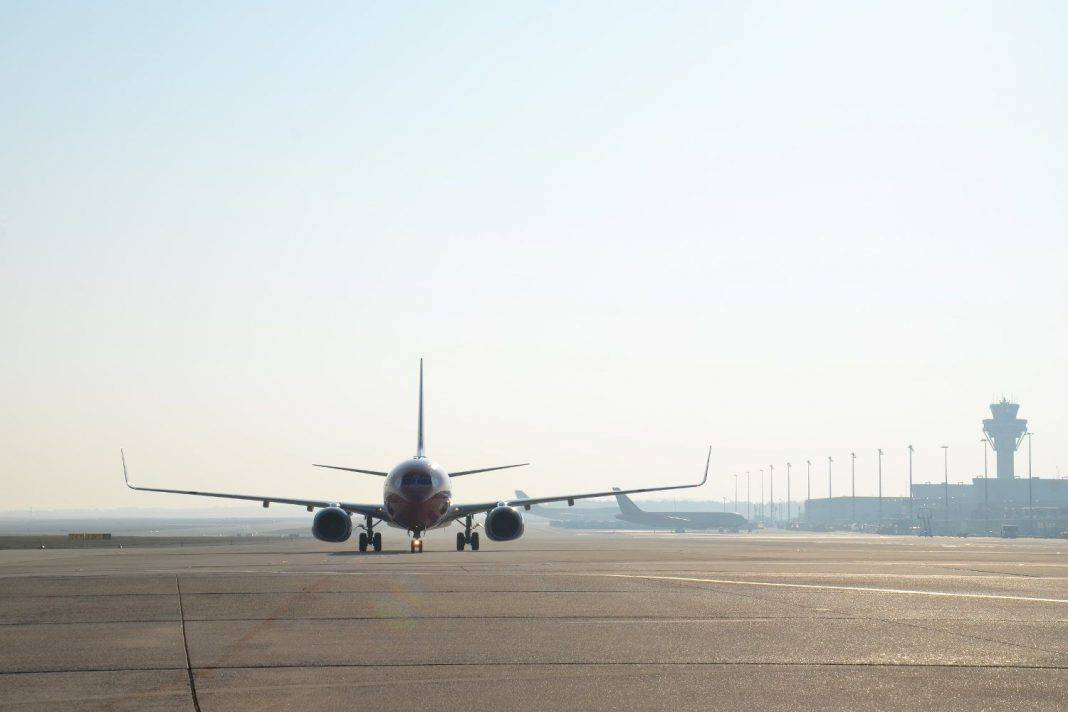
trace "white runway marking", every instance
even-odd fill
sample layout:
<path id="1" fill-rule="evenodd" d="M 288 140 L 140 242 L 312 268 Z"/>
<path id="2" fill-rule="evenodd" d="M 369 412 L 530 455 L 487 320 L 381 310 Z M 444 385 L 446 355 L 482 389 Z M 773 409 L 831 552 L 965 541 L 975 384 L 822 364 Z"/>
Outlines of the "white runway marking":
<path id="1" fill-rule="evenodd" d="M 611 577 L 635 579 L 666 580 L 709 583 L 746 586 L 851 591 L 961 598 L 989 599 L 1068 604 L 1068 599 L 1060 599 L 1018 596 L 998 594 L 965 593 L 886 588 L 828 585 L 766 582 L 670 576 L 618 574 L 589 574 Z"/>

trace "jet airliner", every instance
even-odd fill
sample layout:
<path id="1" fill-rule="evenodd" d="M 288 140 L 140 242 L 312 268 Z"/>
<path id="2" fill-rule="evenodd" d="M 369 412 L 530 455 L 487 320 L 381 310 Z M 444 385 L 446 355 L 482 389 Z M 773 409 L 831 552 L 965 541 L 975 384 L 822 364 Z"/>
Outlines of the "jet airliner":
<path id="1" fill-rule="evenodd" d="M 474 530 L 481 526 L 490 541 L 511 541 L 521 537 L 525 528 L 520 508 L 527 511 L 537 504 L 565 501 L 572 507 L 575 500 L 624 493 L 639 493 L 699 487 L 707 481 L 711 452 L 709 447 L 703 479 L 698 483 L 534 498 L 524 497 L 467 504 L 453 503 L 451 478 L 521 466 L 529 463 L 491 467 L 450 473 L 426 455 L 424 444 L 423 365 L 420 359 L 418 424 L 416 454 L 388 471 L 326 465 L 316 466 L 375 476 L 384 478 L 383 497 L 381 504 L 322 500 L 282 498 L 269 496 L 180 490 L 137 486 L 130 483 L 124 451 L 121 455 L 126 486 L 134 490 L 256 501 L 267 507 L 272 503 L 304 506 L 310 512 L 317 509 L 312 524 L 312 534 L 320 541 L 340 543 L 350 539 L 354 528 L 352 520 L 354 516 L 363 518 L 358 539 L 358 551 L 382 551 L 382 534 L 375 529 L 383 524 L 408 531 L 410 539 L 410 552 L 414 553 L 423 551 L 422 537 L 426 531 L 458 523 L 464 528 L 456 537 L 457 551 L 468 547 L 476 552 L 479 548 L 479 534 Z M 483 524 L 475 525 L 474 516 L 485 514 Z"/>
<path id="2" fill-rule="evenodd" d="M 743 528 L 752 528 L 751 524 L 739 514 L 724 512 L 650 512 L 641 509 L 627 496 L 627 492 L 612 488 L 621 513 L 615 515 L 617 519 L 654 528 L 659 527 L 669 528 L 681 533 L 687 529 L 709 529 L 730 530 L 736 532 Z"/>

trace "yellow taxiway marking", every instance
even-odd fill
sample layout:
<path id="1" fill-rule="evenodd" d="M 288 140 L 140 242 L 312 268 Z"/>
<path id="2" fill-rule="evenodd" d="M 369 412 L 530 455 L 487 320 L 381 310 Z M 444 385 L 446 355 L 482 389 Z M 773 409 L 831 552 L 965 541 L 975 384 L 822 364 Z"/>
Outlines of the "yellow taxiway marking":
<path id="1" fill-rule="evenodd" d="M 1016 596 L 1000 594 L 966 593 L 870 587 L 768 582 L 688 577 L 627 574 L 592 574 L 620 578 L 696 582 L 732 585 L 766 587 L 869 592 L 959 598 L 989 599 L 1068 604 L 1068 599 Z"/>

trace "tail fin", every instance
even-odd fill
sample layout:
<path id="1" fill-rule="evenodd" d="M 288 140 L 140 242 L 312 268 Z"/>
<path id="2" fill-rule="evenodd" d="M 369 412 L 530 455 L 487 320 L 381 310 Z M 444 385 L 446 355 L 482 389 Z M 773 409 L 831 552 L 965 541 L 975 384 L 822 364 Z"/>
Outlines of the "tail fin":
<path id="1" fill-rule="evenodd" d="M 423 393 L 423 359 L 420 357 L 419 378 L 419 396 L 417 450 L 416 457 L 421 458 L 425 457 L 424 438 L 424 404 Z"/>
<path id="2" fill-rule="evenodd" d="M 644 512 L 638 506 L 633 503 L 631 499 L 624 494 L 617 494 L 615 496 L 619 507 L 622 513 L 627 514 L 640 514 Z M 620 488 L 613 488 L 614 491 L 618 492 Z"/>

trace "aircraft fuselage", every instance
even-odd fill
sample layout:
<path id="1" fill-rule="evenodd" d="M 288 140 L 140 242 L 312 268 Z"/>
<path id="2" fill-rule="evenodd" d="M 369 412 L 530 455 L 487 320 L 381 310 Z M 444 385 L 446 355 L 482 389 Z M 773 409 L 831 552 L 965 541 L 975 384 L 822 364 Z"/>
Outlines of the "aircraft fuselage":
<path id="1" fill-rule="evenodd" d="M 450 475 L 439 465 L 426 457 L 414 457 L 398 464 L 387 475 L 384 486 L 383 505 L 392 525 L 411 531 L 417 535 L 439 525 L 448 514 L 452 499 Z"/>

